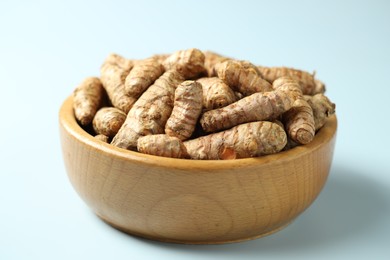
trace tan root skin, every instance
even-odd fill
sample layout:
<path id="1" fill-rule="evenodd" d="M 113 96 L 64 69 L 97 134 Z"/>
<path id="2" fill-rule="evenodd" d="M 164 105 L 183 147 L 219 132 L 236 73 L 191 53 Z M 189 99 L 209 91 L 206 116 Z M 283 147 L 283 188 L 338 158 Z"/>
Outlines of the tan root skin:
<path id="1" fill-rule="evenodd" d="M 297 81 L 300 86 L 302 91 L 304 95 L 312 95 L 325 92 L 325 85 L 321 82 L 315 79 L 315 73 L 311 74 L 307 72 L 301 70 L 285 67 L 268 67 L 258 66 L 257 68 L 264 79 L 271 83 L 278 79 L 278 78 L 287 76 Z"/>
<path id="2" fill-rule="evenodd" d="M 107 58 L 101 67 L 101 81 L 104 87 L 113 106 L 127 113 L 135 102 L 136 98 L 128 96 L 126 92 L 124 83 L 127 76 L 134 65 L 133 61 L 124 58 L 116 54 L 110 54 Z"/>
<path id="3" fill-rule="evenodd" d="M 79 123 L 84 126 L 90 124 L 95 116 L 96 112 L 102 104 L 104 94 L 104 90 L 101 82 L 99 78 L 93 77 L 89 77 L 84 80 L 79 86 L 77 86 L 73 93 L 73 105 L 75 116 Z"/>
<path id="4" fill-rule="evenodd" d="M 153 84 L 155 80 L 159 78 L 164 72 L 164 68 L 160 62 L 155 58 L 150 58 L 144 60 L 138 61 L 134 66 L 126 78 L 125 83 L 125 89 L 127 94 L 131 97 L 138 98 L 149 86 Z"/>
<path id="5" fill-rule="evenodd" d="M 112 107 L 105 107 L 98 110 L 98 111 L 95 116 L 92 123 L 93 123 L 93 128 L 96 133 L 105 135 L 109 137 L 111 137 L 115 136 L 124 122 L 126 118 L 126 114 L 122 111 L 116 108 Z"/>
<path id="6" fill-rule="evenodd" d="M 159 156 L 175 158 L 190 158 L 183 143 L 180 139 L 170 136 L 163 134 L 158 134 L 156 135 L 151 135 L 140 137 L 137 142 L 137 150 L 142 153 Z"/>
<path id="7" fill-rule="evenodd" d="M 215 69 L 216 75 L 230 86 L 233 90 L 241 92 L 242 94 L 246 96 L 259 92 L 266 92 L 272 90 L 271 84 L 265 80 L 259 75 L 255 66 L 248 63 L 250 62 L 230 60 L 225 61 L 215 65 Z"/>
<path id="8" fill-rule="evenodd" d="M 230 59 L 231 58 L 226 57 L 214 52 L 210 51 L 204 51 L 205 59 L 204 66 L 207 72 L 207 75 L 210 77 L 214 76 L 215 74 L 214 68 L 216 64 Z"/>
<path id="9" fill-rule="evenodd" d="M 240 63 L 243 68 L 247 70 L 251 70 L 254 71 L 261 77 L 260 71 L 259 70 L 257 66 L 253 64 L 249 61 L 245 60 L 236 60 L 236 62 Z"/>
<path id="10" fill-rule="evenodd" d="M 101 134 L 97 134 L 99 135 L 96 135 L 93 137 L 103 142 L 108 143 L 109 139 L 109 137 L 105 135 Z"/>
<path id="11" fill-rule="evenodd" d="M 235 93 L 225 82 L 220 79 L 216 77 L 206 77 L 196 80 L 202 85 L 203 93 L 203 106 L 205 110 L 209 110 L 223 107 L 230 104 L 234 102 L 238 99 Z"/>
<path id="12" fill-rule="evenodd" d="M 130 110 L 124 123 L 112 141 L 111 144 L 121 148 L 135 150 L 137 146 L 137 141 L 139 137 L 147 135 L 158 134 L 164 134 L 165 125 L 173 109 L 174 97 L 174 93 L 177 86 L 184 81 L 183 77 L 176 71 L 167 71 L 158 79 L 143 93 Z"/>
<path id="13" fill-rule="evenodd" d="M 306 144 L 312 141 L 315 135 L 315 125 L 314 120 L 313 111 L 310 105 L 302 98 L 295 101 L 291 109 L 284 113 L 283 116 L 284 125 L 288 135 L 293 141 L 302 144 Z"/>
<path id="14" fill-rule="evenodd" d="M 156 54 L 158 55 L 153 55 L 152 58 L 153 58 L 159 62 L 160 64 L 164 64 L 163 63 L 166 59 L 167 58 L 171 55 L 168 54 Z"/>
<path id="15" fill-rule="evenodd" d="M 324 83 L 315 78 L 315 74 L 288 67 L 271 67 L 257 66 L 246 60 L 237 60 L 209 51 L 202 52 L 194 47 L 169 54 L 154 55 L 143 60 L 129 60 L 117 54 L 110 54 L 101 67 L 101 79 L 91 77 L 82 82 L 73 93 L 75 117 L 81 126 L 88 126 L 95 138 L 121 148 L 167 157 L 201 159 L 232 159 L 258 156 L 290 149 L 296 146 L 310 143 L 329 116 L 335 113 L 335 105 L 323 94 L 326 89 Z"/>
<path id="16" fill-rule="evenodd" d="M 166 124 L 165 129 L 165 133 L 170 136 L 175 136 L 181 140 L 185 140 L 189 138 L 192 134 L 194 132 L 195 126 L 202 111 L 202 105 L 203 93 L 201 84 L 195 81 L 184 81 L 175 89 L 174 106 L 172 112 Z"/>
<path id="17" fill-rule="evenodd" d="M 316 131 L 320 129 L 326 122 L 327 118 L 335 113 L 335 104 L 330 101 L 324 94 L 317 94 L 313 96 L 311 96 L 305 95 L 304 98 L 312 108 L 314 117 Z"/>
<path id="18" fill-rule="evenodd" d="M 298 84 L 294 81 L 283 82 L 275 81 L 279 84 L 275 90 L 262 93 L 256 93 L 241 99 L 225 107 L 208 111 L 203 114 L 200 120 L 202 127 L 206 132 L 214 132 L 220 130 L 229 128 L 242 123 L 265 120 L 271 120 L 276 118 L 291 108 L 295 100 L 303 96 Z"/>
<path id="19" fill-rule="evenodd" d="M 326 89 L 326 87 L 324 83 L 322 81 L 315 79 L 315 87 L 313 93 L 313 95 L 318 94 L 325 93 Z"/>
<path id="20" fill-rule="evenodd" d="M 229 159 L 234 159 L 252 157 L 275 153 L 281 151 L 286 144 L 287 140 L 286 134 L 282 127 L 275 123 L 264 121 L 258 121 L 239 125 L 227 130 L 217 133 L 210 134 L 205 136 L 183 142 L 191 159 L 199 159 L 203 160 L 208 159 L 212 160 Z"/>
<path id="21" fill-rule="evenodd" d="M 164 60 L 163 65 L 166 71 L 171 70 L 175 70 L 186 79 L 193 79 L 197 77 L 202 74 L 206 73 L 204 66 L 205 57 L 203 53 L 198 49 L 192 48 L 193 49 L 181 50 L 174 53 Z"/>

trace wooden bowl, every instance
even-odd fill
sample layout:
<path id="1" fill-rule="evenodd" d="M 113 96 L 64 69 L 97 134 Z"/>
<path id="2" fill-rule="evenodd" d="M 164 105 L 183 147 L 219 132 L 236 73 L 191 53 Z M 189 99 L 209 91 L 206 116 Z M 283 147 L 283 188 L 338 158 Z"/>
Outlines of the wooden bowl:
<path id="1" fill-rule="evenodd" d="M 75 189 L 88 206 L 103 220 L 118 229 L 130 234 L 160 241 L 191 244 L 213 244 L 234 242 L 257 238 L 276 232 L 286 226 L 308 207 L 318 195 L 325 183 L 330 169 L 335 142 L 337 123 L 336 117 L 332 116 L 310 144 L 272 155 L 254 158 L 219 161 L 202 161 L 167 158 L 143 154 L 118 148 L 97 140 L 81 128 L 76 121 L 72 109 L 72 98 L 70 97 L 63 104 L 59 112 L 61 141 L 64 161 L 69 178 Z"/>

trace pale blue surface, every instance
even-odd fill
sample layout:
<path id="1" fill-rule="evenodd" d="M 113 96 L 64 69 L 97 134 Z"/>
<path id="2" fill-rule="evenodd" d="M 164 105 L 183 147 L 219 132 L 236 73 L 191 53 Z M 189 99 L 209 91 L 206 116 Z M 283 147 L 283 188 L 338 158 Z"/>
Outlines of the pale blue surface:
<path id="1" fill-rule="evenodd" d="M 390 143 L 389 139 L 390 55 L 390 1 L 238 1 L 234 4 L 223 1 L 114 1 L 24 1 L 0 0 L 0 118 L 0 259 L 200 259 L 390 259 Z M 339 128 L 334 162 L 328 183 L 316 202 L 288 228 L 272 236 L 244 243 L 216 246 L 185 246 L 153 242 L 125 235 L 107 226 L 93 215 L 73 190 L 66 176 L 60 150 L 57 113 L 61 103 L 84 77 L 98 74 L 101 62 L 109 52 L 117 52 L 128 57 L 143 58 L 156 53 L 170 52 L 190 47 L 213 50 L 229 56 L 250 60 L 258 64 L 291 66 L 311 71 L 316 70 L 319 78 L 326 82 L 329 96 L 337 105 Z"/>

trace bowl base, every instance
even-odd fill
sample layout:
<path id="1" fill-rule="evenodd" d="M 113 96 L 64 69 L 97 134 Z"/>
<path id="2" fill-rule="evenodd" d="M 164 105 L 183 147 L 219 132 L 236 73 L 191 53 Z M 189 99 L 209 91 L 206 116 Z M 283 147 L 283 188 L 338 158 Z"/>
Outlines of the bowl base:
<path id="1" fill-rule="evenodd" d="M 205 245 L 222 244 L 237 243 L 246 241 L 253 240 L 273 234 L 283 229 L 289 225 L 293 222 L 293 220 L 283 225 L 265 233 L 260 234 L 253 236 L 236 239 L 230 240 L 208 241 L 196 241 L 180 240 L 146 235 L 136 232 L 130 230 L 119 226 L 111 222 L 103 217 L 96 214 L 100 219 L 109 225 L 116 229 L 129 235 L 139 237 L 145 239 L 161 242 L 168 243 L 182 244 L 197 245 Z"/>

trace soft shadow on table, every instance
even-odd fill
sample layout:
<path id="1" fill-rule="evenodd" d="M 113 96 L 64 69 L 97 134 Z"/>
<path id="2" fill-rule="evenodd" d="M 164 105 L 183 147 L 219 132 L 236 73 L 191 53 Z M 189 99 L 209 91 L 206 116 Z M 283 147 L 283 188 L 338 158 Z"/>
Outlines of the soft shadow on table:
<path id="1" fill-rule="evenodd" d="M 319 247 L 326 249 L 352 239 L 360 238 L 371 229 L 383 225 L 390 215 L 389 194 L 381 184 L 369 179 L 357 170 L 339 165 L 333 165 L 327 184 L 313 205 L 306 210 L 298 219 L 285 229 L 268 237 L 246 242 L 222 245 L 184 245 L 156 242 L 144 239 L 137 239 L 153 247 L 163 250 L 172 250 L 199 255 L 216 256 L 232 256 L 249 258 L 274 252 L 281 254 L 287 254 L 297 251 L 303 251 Z"/>

